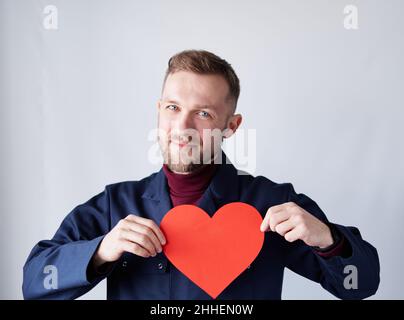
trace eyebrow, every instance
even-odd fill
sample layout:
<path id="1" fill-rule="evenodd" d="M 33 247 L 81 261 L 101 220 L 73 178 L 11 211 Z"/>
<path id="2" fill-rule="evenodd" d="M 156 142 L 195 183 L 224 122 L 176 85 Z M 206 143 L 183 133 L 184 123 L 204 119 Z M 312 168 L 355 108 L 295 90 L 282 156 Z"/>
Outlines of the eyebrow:
<path id="1" fill-rule="evenodd" d="M 211 105 L 205 104 L 207 105 L 196 105 L 193 107 L 215 110 L 215 108 Z M 165 103 L 169 103 L 178 105 L 182 105 L 180 103 L 174 100 L 161 100 Z"/>

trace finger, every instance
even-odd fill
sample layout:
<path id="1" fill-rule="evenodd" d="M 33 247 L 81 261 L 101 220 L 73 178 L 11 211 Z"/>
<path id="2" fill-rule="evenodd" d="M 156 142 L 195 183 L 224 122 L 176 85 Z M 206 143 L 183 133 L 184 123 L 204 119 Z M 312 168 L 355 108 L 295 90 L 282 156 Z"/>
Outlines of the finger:
<path id="1" fill-rule="evenodd" d="M 270 207 L 267 211 L 263 220 L 261 224 L 260 229 L 263 232 L 268 231 L 269 225 L 270 217 L 273 213 L 272 207 Z"/>
<path id="2" fill-rule="evenodd" d="M 295 227 L 295 224 L 290 220 L 292 219 L 289 219 L 285 221 L 276 225 L 275 230 L 276 232 L 282 236 L 283 236 L 290 231 Z"/>
<path id="3" fill-rule="evenodd" d="M 291 217 L 291 214 L 289 210 L 285 209 L 278 211 L 270 216 L 269 221 L 269 226 L 272 231 L 276 232 L 276 227 L 277 225 L 286 221 Z"/>
<path id="4" fill-rule="evenodd" d="M 162 231 L 161 230 L 153 220 L 148 219 L 134 215 L 129 215 L 125 218 L 131 221 L 137 222 L 142 224 L 152 229 L 160 241 L 161 244 L 164 245 L 166 244 L 166 239 Z"/>
<path id="5" fill-rule="evenodd" d="M 280 223 L 289 219 L 291 215 L 289 211 L 284 209 L 282 210 L 274 213 L 268 212 L 266 217 L 265 222 L 263 222 L 262 228 L 266 231 L 270 230 L 271 231 L 275 232 L 275 227 Z"/>
<path id="6" fill-rule="evenodd" d="M 152 242 L 157 252 L 160 253 L 162 250 L 161 242 L 160 241 L 155 234 L 152 229 L 144 225 L 130 221 L 127 221 L 127 223 L 126 227 L 135 232 L 148 236 Z"/>
<path id="7" fill-rule="evenodd" d="M 122 240 L 122 247 L 125 252 L 128 252 L 145 258 L 150 257 L 150 255 L 148 251 L 138 244 L 127 240 Z"/>
<path id="8" fill-rule="evenodd" d="M 285 234 L 284 238 L 289 242 L 293 242 L 300 239 L 301 233 L 301 232 L 297 226 L 290 231 Z"/>
<path id="9" fill-rule="evenodd" d="M 268 230 L 268 227 L 271 231 L 275 231 L 274 227 L 279 223 L 288 219 L 289 219 L 289 215 L 288 210 L 289 206 L 289 202 L 287 203 L 286 203 L 270 207 L 267 212 L 264 219 L 261 224 L 261 228 L 260 228 L 263 232 Z"/>
<path id="10" fill-rule="evenodd" d="M 131 230 L 121 230 L 121 234 L 120 234 L 122 239 L 127 240 L 142 246 L 142 247 L 148 251 L 151 256 L 155 256 L 157 254 L 154 246 L 148 236 L 135 232 Z"/>
<path id="11" fill-rule="evenodd" d="M 292 207 L 296 204 L 293 202 L 287 202 L 277 205 L 275 205 L 270 208 L 272 212 L 275 212 L 283 210 L 283 209 Z"/>

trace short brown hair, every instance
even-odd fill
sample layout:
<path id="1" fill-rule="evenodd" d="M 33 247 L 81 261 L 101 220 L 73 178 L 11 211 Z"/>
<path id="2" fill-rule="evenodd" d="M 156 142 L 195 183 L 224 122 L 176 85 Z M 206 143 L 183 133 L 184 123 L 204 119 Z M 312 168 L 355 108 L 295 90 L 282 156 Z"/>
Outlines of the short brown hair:
<path id="1" fill-rule="evenodd" d="M 202 50 L 186 50 L 176 54 L 169 59 L 168 63 L 168 67 L 164 78 L 163 87 L 169 74 L 179 71 L 188 71 L 200 74 L 214 74 L 223 76 L 229 86 L 229 98 L 234 99 L 234 109 L 235 111 L 240 92 L 240 86 L 239 79 L 231 65 L 227 61 L 208 51 Z"/>

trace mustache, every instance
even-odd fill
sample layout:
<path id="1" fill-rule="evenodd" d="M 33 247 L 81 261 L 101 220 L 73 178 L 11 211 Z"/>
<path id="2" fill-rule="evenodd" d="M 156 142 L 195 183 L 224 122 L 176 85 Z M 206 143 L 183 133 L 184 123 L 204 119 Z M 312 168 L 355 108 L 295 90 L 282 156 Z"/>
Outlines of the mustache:
<path id="1" fill-rule="evenodd" d="M 169 137 L 168 141 L 169 143 L 173 142 L 179 144 L 189 144 L 196 145 L 201 144 L 202 140 L 199 134 L 190 134 L 184 135 L 171 134 Z"/>
<path id="2" fill-rule="evenodd" d="M 192 139 L 184 138 L 176 138 L 172 139 L 169 139 L 170 144 L 171 142 L 179 144 L 197 144 L 199 144 L 194 141 L 193 143 L 192 143 Z"/>

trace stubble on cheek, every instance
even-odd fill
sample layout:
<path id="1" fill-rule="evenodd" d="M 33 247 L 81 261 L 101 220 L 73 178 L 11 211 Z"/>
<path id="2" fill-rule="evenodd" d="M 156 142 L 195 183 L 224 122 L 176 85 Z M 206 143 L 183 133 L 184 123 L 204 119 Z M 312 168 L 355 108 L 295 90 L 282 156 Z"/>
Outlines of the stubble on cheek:
<path id="1" fill-rule="evenodd" d="M 215 150 L 212 145 L 205 149 L 204 148 L 203 140 L 199 140 L 198 143 L 192 142 L 184 146 L 181 146 L 176 143 L 172 142 L 169 138 L 163 137 L 159 137 L 159 141 L 160 147 L 164 162 L 168 167 L 172 171 L 185 173 L 194 171 L 203 166 L 207 164 L 211 163 L 214 156 Z"/>

